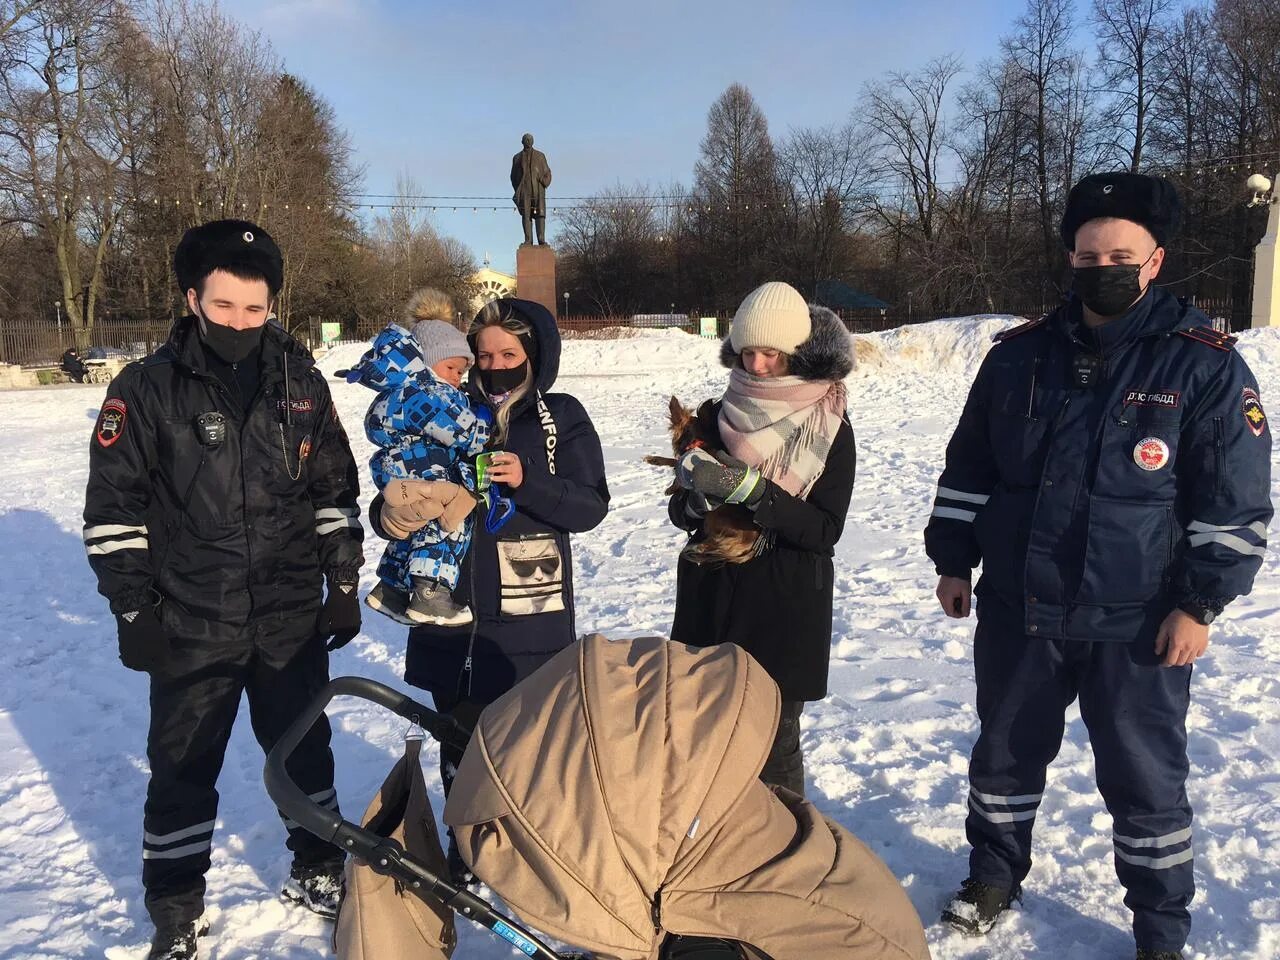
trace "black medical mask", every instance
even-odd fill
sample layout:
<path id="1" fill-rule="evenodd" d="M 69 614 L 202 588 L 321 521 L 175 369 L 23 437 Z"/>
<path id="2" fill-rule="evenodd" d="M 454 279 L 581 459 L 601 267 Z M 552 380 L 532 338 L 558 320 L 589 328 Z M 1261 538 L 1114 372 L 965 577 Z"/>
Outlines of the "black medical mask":
<path id="1" fill-rule="evenodd" d="M 1102 317 L 1114 317 L 1125 313 L 1144 293 L 1140 280 L 1141 269 L 1152 257 L 1139 265 L 1125 264 L 1079 267 L 1073 268 L 1073 290 L 1087 308 Z"/>
<path id="2" fill-rule="evenodd" d="M 529 362 L 527 358 L 519 366 L 502 369 L 484 369 L 478 370 L 478 376 L 486 394 L 490 396 L 499 396 L 509 393 L 522 385 L 527 377 L 529 368 Z"/>
<path id="3" fill-rule="evenodd" d="M 225 362 L 235 364 L 244 360 L 261 346 L 265 324 L 245 329 L 237 329 L 224 325 L 211 322 L 197 314 L 200 337 L 209 350 Z"/>

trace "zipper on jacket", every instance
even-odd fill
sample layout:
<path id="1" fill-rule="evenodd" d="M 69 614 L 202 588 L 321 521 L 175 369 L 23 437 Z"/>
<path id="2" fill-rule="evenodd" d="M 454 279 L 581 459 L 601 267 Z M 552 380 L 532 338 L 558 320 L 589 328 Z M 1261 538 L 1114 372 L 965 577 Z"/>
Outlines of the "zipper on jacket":
<path id="1" fill-rule="evenodd" d="M 656 933 L 662 933 L 661 912 L 661 902 L 662 888 L 659 887 L 654 894 L 651 910 L 651 919 Z"/>
<path id="2" fill-rule="evenodd" d="M 1223 491 L 1223 475 L 1225 471 L 1225 447 L 1223 418 L 1217 416 L 1213 419 L 1214 451 L 1214 494 L 1218 497 Z"/>

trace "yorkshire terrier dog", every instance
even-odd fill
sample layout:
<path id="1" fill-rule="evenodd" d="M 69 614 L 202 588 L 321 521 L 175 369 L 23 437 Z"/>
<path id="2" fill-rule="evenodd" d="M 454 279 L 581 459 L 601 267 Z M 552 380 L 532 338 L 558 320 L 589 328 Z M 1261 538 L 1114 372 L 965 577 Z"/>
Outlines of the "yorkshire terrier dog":
<path id="1" fill-rule="evenodd" d="M 754 523 L 750 511 L 737 504 L 726 504 L 708 512 L 703 519 L 703 533 L 701 538 L 693 538 L 681 553 L 696 564 L 742 563 L 755 556 L 761 531 Z M 707 450 L 722 450 L 715 427 L 712 402 L 708 401 L 696 413 L 684 407 L 674 395 L 669 401 L 669 423 L 674 457 L 646 456 L 645 461 L 651 465 L 669 467 L 674 472 L 680 457 L 692 449 L 701 447 Z M 681 488 L 674 478 L 664 492 L 670 496 Z"/>

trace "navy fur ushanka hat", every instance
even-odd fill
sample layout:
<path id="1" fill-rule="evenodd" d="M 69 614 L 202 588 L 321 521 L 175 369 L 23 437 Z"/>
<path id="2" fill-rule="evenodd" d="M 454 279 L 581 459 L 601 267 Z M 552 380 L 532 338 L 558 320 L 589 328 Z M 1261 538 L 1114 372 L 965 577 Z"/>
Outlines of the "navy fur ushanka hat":
<path id="1" fill-rule="evenodd" d="M 1138 223 L 1150 232 L 1159 246 L 1164 247 L 1177 232 L 1181 218 L 1181 203 L 1175 187 L 1164 178 L 1124 172 L 1091 175 L 1080 180 L 1070 191 L 1060 228 L 1061 238 L 1067 250 L 1075 250 L 1075 234 L 1081 226 L 1091 220 L 1101 218 L 1118 218 Z"/>

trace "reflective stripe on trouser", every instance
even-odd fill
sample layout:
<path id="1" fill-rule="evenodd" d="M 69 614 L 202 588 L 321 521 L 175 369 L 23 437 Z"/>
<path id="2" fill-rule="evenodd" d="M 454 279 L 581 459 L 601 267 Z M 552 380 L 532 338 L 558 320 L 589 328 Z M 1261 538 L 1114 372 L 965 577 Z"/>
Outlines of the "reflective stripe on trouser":
<path id="1" fill-rule="evenodd" d="M 1032 828 L 1046 782 L 1046 773 L 1061 744 L 1066 709 L 1077 695 L 1095 758 L 1097 786 L 1113 819 L 1116 872 L 1126 890 L 1125 903 L 1133 911 L 1135 940 L 1140 947 L 1177 951 L 1184 945 L 1190 925 L 1188 906 L 1194 894 L 1191 849 L 1191 811 L 1184 788 L 1188 770 L 1185 727 L 1191 669 L 1163 667 L 1146 637 L 1133 643 L 1044 640 L 1024 635 L 1021 625 L 989 614 L 980 617 L 974 642 L 981 731 L 971 758 L 966 833 L 971 844 L 970 875 L 1005 888 L 1022 882 L 1030 868 Z"/>
<path id="2" fill-rule="evenodd" d="M 248 694 L 252 729 L 263 750 L 269 750 L 303 706 L 327 681 L 327 654 L 310 636 L 288 646 L 288 659 L 271 659 L 253 639 L 267 636 L 280 622 L 247 624 L 244 644 L 236 643 L 241 658 L 181 670 L 183 640 L 166 673 L 151 677 L 151 718 L 148 746 L 151 774 L 144 813 L 143 876 L 148 911 L 157 926 L 191 922 L 201 914 L 218 803 L 217 781 L 243 692 Z M 286 766 L 294 780 L 318 801 L 336 810 L 329 724 L 323 719 L 310 730 Z M 318 863 L 341 859 L 341 852 L 296 826 L 289 833 L 287 844 L 297 862 Z"/>

